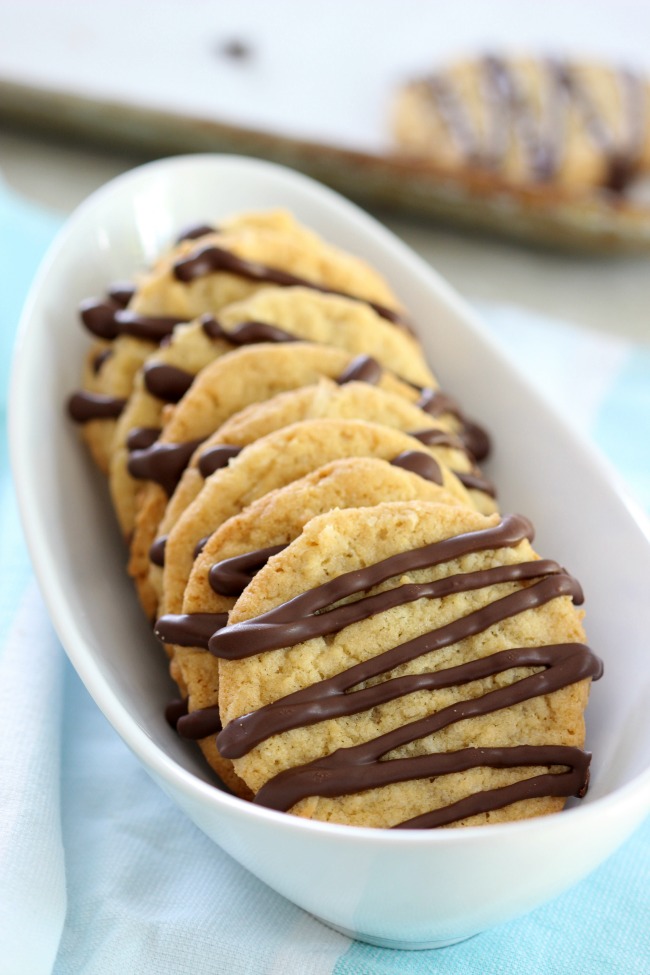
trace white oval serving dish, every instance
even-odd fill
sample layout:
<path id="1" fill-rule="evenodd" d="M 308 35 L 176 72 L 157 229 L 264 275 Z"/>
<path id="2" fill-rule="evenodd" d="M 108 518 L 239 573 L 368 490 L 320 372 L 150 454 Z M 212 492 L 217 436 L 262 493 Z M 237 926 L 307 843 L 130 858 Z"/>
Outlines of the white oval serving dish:
<path id="1" fill-rule="evenodd" d="M 55 240 L 35 280 L 22 319 L 12 377 L 10 424 L 12 463 L 23 522 L 34 566 L 54 625 L 71 660 L 99 707 L 158 783 L 206 834 L 266 883 L 325 922 L 354 937 L 393 947 L 433 947 L 459 940 L 532 909 L 581 879 L 622 843 L 650 810 L 648 634 L 650 630 L 650 535 L 641 517 L 624 497 L 606 463 L 576 435 L 552 405 L 531 388 L 460 299 L 423 261 L 358 208 L 308 178 L 269 163 L 228 156 L 198 155 L 168 159 L 141 167 L 111 182 L 78 209 Z M 78 384 L 83 353 L 89 342 L 76 317 L 79 301 L 152 261 L 181 227 L 241 210 L 283 206 L 329 240 L 368 259 L 384 274 L 413 314 L 433 366 L 446 389 L 491 430 L 496 447 L 488 470 L 499 487 L 502 509 L 524 512 L 536 523 L 538 551 L 565 564 L 585 587 L 589 642 L 605 662 L 605 678 L 593 687 L 588 714 L 588 747 L 594 754 L 590 791 L 584 801 L 556 816 L 493 827 L 427 831 L 390 831 L 345 827 L 301 820 L 241 801 L 220 789 L 192 746 L 179 740 L 164 721 L 163 709 L 173 692 L 162 653 L 143 619 L 124 569 L 125 555 L 102 478 L 92 466 L 64 409 L 66 398 Z"/>

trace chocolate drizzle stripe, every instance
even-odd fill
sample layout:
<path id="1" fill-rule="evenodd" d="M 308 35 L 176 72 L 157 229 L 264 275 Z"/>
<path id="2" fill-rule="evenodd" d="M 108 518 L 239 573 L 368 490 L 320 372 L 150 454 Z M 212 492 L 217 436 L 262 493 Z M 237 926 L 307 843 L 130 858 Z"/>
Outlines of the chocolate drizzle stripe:
<path id="1" fill-rule="evenodd" d="M 270 650 L 293 646 L 306 640 L 329 635 L 345 627 L 391 608 L 424 598 L 437 598 L 501 583 L 532 578 L 545 572 L 550 574 L 548 578 L 499 599 L 441 629 L 426 634 L 383 655 L 385 659 L 398 657 L 401 662 L 472 636 L 498 621 L 536 607 L 560 596 L 569 596 L 576 602 L 580 601 L 582 593 L 575 579 L 563 572 L 557 563 L 540 561 L 523 563 L 446 577 L 431 583 L 407 584 L 326 612 L 285 622 L 255 622 L 234 624 L 212 636 L 209 646 L 211 652 L 223 659 L 240 659 Z M 396 662 L 387 665 L 385 670 L 397 666 Z"/>
<path id="2" fill-rule="evenodd" d="M 162 431 L 160 427 L 135 427 L 127 434 L 126 445 L 129 451 L 146 449 L 154 444 L 159 437 Z"/>
<path id="3" fill-rule="evenodd" d="M 359 381 L 374 385 L 377 385 L 380 381 L 383 373 L 383 369 L 375 359 L 368 355 L 358 355 L 352 359 L 350 363 L 336 381 L 338 385 L 343 385 L 350 382 Z"/>
<path id="4" fill-rule="evenodd" d="M 71 419 L 78 423 L 84 423 L 99 419 L 118 419 L 128 401 L 124 398 L 83 391 L 78 391 L 72 395 L 68 401 L 68 412 Z"/>
<path id="5" fill-rule="evenodd" d="M 127 309 L 114 299 L 100 300 L 92 298 L 82 302 L 80 306 L 80 317 L 87 330 L 101 339 L 112 340 L 121 335 L 128 335 L 158 344 L 162 339 L 171 334 L 175 326 L 187 320 L 178 317 L 141 315 Z"/>
<path id="6" fill-rule="evenodd" d="M 549 778 L 560 780 L 549 784 L 550 789 L 558 789 L 561 796 L 583 793 L 590 756 L 579 749 L 568 746 L 521 746 L 488 748 L 468 748 L 455 752 L 439 753 L 387 761 L 373 761 L 353 759 L 351 753 L 366 745 L 339 750 L 331 755 L 311 763 L 284 771 L 265 783 L 255 796 L 254 802 L 277 810 L 288 810 L 306 796 L 337 797 L 395 783 L 467 771 L 477 767 L 506 768 L 558 765 L 568 767 L 569 773 L 550 774 Z M 509 802 L 528 798 L 527 780 L 510 785 Z M 495 808 L 491 803 L 489 791 L 481 794 L 489 809 Z M 451 821 L 458 820 L 458 810 Z M 376 745 L 381 739 L 366 744 Z M 544 795 L 559 793 L 544 791 Z"/>
<path id="7" fill-rule="evenodd" d="M 136 479 L 149 480 L 159 484 L 170 497 L 173 492 L 194 451 L 203 442 L 202 438 L 177 444 L 156 442 L 149 447 L 141 450 L 135 450 L 131 452 L 127 465 L 129 474 Z"/>
<path id="8" fill-rule="evenodd" d="M 164 711 L 165 718 L 169 725 L 176 731 L 179 719 L 188 713 L 188 701 L 186 697 L 181 699 L 175 699 L 169 702 Z"/>
<path id="9" fill-rule="evenodd" d="M 165 563 L 165 552 L 168 536 L 166 535 L 157 537 L 150 547 L 148 555 L 150 561 L 155 565 L 162 568 Z"/>
<path id="10" fill-rule="evenodd" d="M 199 539 L 194 548 L 193 554 L 193 558 L 196 559 L 202 552 L 208 542 L 210 538 L 212 533 L 206 535 Z"/>
<path id="11" fill-rule="evenodd" d="M 107 291 L 107 297 L 120 307 L 125 308 L 136 293 L 136 287 L 132 282 L 126 281 L 115 281 L 108 286 Z"/>
<path id="12" fill-rule="evenodd" d="M 409 431 L 408 435 L 418 440 L 426 446 L 443 446 L 462 451 L 468 453 L 466 445 L 457 434 L 437 428 L 432 428 L 423 430 Z"/>
<path id="13" fill-rule="evenodd" d="M 568 749 L 564 757 L 567 762 L 571 762 L 566 772 L 537 775 L 509 785 L 476 793 L 449 805 L 407 820 L 391 828 L 398 829 L 431 829 L 445 826 L 469 817 L 499 809 L 518 801 L 551 796 L 560 797 L 576 796 L 581 798 L 586 790 L 590 755 L 573 748 L 570 755 Z M 519 756 L 512 756 L 511 761 L 517 761 Z M 529 764 L 535 764 L 532 756 Z"/>
<path id="14" fill-rule="evenodd" d="M 204 315 L 201 320 L 203 331 L 209 338 L 224 340 L 235 346 L 241 346 L 271 342 L 278 343 L 296 342 L 300 339 L 295 335 L 274 325 L 257 321 L 243 321 L 230 330 L 226 330 L 212 315 Z"/>
<path id="15" fill-rule="evenodd" d="M 351 687 L 360 683 L 358 670 L 353 676 L 349 670 L 282 698 L 258 710 L 232 721 L 219 737 L 218 746 L 222 755 L 231 759 L 240 757 L 268 738 L 294 728 L 308 726 L 322 721 L 363 712 L 409 694 L 424 690 L 432 691 L 457 686 L 490 677 L 516 667 L 544 667 L 542 671 L 519 680 L 511 685 L 469 700 L 458 702 L 437 712 L 434 718 L 425 719 L 430 734 L 458 721 L 495 711 L 555 690 L 589 677 L 598 678 L 602 672 L 602 662 L 584 644 L 561 644 L 546 646 L 512 648 L 444 670 L 393 678 L 348 694 Z M 365 679 L 378 676 L 382 670 L 364 667 Z M 382 669 L 381 658 L 375 658 Z"/>
<path id="16" fill-rule="evenodd" d="M 176 730 L 181 737 L 191 740 L 200 740 L 210 735 L 216 735 L 222 728 L 218 705 L 208 707 L 191 711 L 186 715 L 179 718 Z"/>
<path id="17" fill-rule="evenodd" d="M 150 394 L 166 402 L 175 403 L 179 402 L 193 383 L 195 375 L 181 368 L 163 363 L 151 362 L 144 365 L 142 369 L 145 387 Z"/>
<path id="18" fill-rule="evenodd" d="M 472 122 L 466 103 L 459 88 L 442 75 L 435 75 L 423 81 L 420 86 L 467 162 L 486 169 L 493 169 L 505 163 L 513 138 L 517 138 L 523 147 L 531 177 L 538 182 L 548 182 L 557 176 L 565 157 L 571 123 L 570 112 L 578 113 L 587 138 L 601 155 L 604 163 L 601 185 L 613 193 L 622 193 L 638 173 L 646 129 L 643 78 L 627 68 L 613 72 L 620 95 L 620 115 L 623 119 L 623 134 L 619 136 L 598 103 L 591 86 L 574 66 L 562 60 L 551 58 L 542 60 L 540 109 L 507 60 L 488 54 L 479 63 L 479 78 L 487 111 L 483 135 L 477 123 Z"/>
<path id="19" fill-rule="evenodd" d="M 187 283 L 214 272 L 225 271 L 255 281 L 286 287 L 304 287 L 321 293 L 335 295 L 367 304 L 380 316 L 411 332 L 412 327 L 405 317 L 381 304 L 371 301 L 367 301 L 354 295 L 324 286 L 276 268 L 257 262 L 244 259 L 225 249 L 213 245 L 209 245 L 199 249 L 188 257 L 177 260 L 172 269 L 177 280 Z"/>
<path id="20" fill-rule="evenodd" d="M 433 75 L 422 83 L 425 90 L 434 103 L 450 135 L 460 151 L 468 158 L 474 158 L 478 153 L 478 147 L 477 136 L 468 116 L 466 108 L 457 91 L 449 82 L 440 75 Z"/>
<path id="21" fill-rule="evenodd" d="M 473 458 L 477 460 L 483 460 L 490 453 L 490 442 L 488 434 L 482 427 L 466 418 L 456 400 L 448 394 L 439 389 L 426 388 L 421 391 L 421 395 L 415 405 L 431 416 L 436 417 L 447 413 L 455 417 L 461 425 L 458 435 Z"/>
<path id="22" fill-rule="evenodd" d="M 324 614 L 316 618 L 315 614 L 340 600 L 370 589 L 393 577 L 399 577 L 402 573 L 441 564 L 470 553 L 505 546 L 515 546 L 525 538 L 532 539 L 533 531 L 531 523 L 521 515 L 505 515 L 495 527 L 461 534 L 419 548 L 402 552 L 367 567 L 343 574 L 312 590 L 301 594 L 265 613 L 246 621 L 234 624 L 215 636 L 210 649 L 218 656 L 234 659 L 289 645 L 281 642 L 289 637 L 289 628 L 292 635 L 303 632 L 307 621 L 321 627 Z M 354 609 L 354 604 L 339 608 L 347 612 Z M 547 569 L 551 570 L 557 564 L 546 562 Z M 251 635 L 255 631 L 255 645 L 251 645 Z M 309 637 L 296 636 L 295 643 Z"/>
<path id="23" fill-rule="evenodd" d="M 414 473 L 423 478 L 442 486 L 443 482 L 443 474 L 440 466 L 432 456 L 420 451 L 408 450 L 402 452 L 390 462 L 392 466 L 398 467 Z"/>
<path id="24" fill-rule="evenodd" d="M 203 478 L 207 478 L 220 469 L 226 467 L 231 459 L 239 455 L 243 448 L 235 445 L 218 444 L 208 449 L 201 454 L 198 464 L 198 469 Z"/>
<path id="25" fill-rule="evenodd" d="M 109 360 L 114 355 L 112 347 L 107 347 L 95 355 L 92 361 L 92 366 L 93 374 L 96 375 L 100 372 L 105 362 Z"/>
<path id="26" fill-rule="evenodd" d="M 213 633 L 226 625 L 228 613 L 198 613 L 196 614 L 166 614 L 157 620 L 154 627 L 154 633 L 161 642 L 184 646 L 194 647 L 207 649 L 208 640 Z"/>
<path id="27" fill-rule="evenodd" d="M 272 557 L 285 549 L 287 545 L 274 545 L 220 561 L 211 566 L 208 576 L 210 585 L 215 593 L 225 596 L 240 596 L 253 577 L 268 561 Z"/>
<path id="28" fill-rule="evenodd" d="M 196 239 L 209 234 L 216 233 L 218 229 L 211 225 L 200 223 L 191 224 L 181 230 L 176 239 L 176 243 L 180 244 L 182 241 Z"/>
<path id="29" fill-rule="evenodd" d="M 496 489 L 493 483 L 482 475 L 476 472 L 464 472 L 453 470 L 456 476 L 467 489 L 472 490 L 476 490 L 489 495 L 491 497 L 496 497 Z"/>

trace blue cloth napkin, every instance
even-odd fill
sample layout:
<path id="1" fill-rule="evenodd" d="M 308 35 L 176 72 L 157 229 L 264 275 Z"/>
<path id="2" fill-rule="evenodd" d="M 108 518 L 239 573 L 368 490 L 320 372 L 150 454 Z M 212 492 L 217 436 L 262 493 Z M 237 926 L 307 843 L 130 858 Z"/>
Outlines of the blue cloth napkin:
<path id="1" fill-rule="evenodd" d="M 112 973 L 254 975 L 418 975 L 429 972 L 474 975 L 546 973 L 647 975 L 650 970 L 650 820 L 598 870 L 569 892 L 524 917 L 445 950 L 416 952 L 392 951 L 354 942 L 328 929 L 255 879 L 197 830 L 150 779 L 100 713 L 71 668 L 51 628 L 29 566 L 10 483 L 4 418 L 10 347 L 27 286 L 61 219 L 21 200 L 0 185 L 0 405 L 3 411 L 0 464 L 0 975 L 108 975 Z M 535 376 L 578 425 L 596 439 L 646 507 L 650 506 L 650 350 L 541 319 L 514 308 L 482 309 L 487 321 L 521 366 Z M 576 400 L 571 377 L 578 362 L 591 381 Z"/>

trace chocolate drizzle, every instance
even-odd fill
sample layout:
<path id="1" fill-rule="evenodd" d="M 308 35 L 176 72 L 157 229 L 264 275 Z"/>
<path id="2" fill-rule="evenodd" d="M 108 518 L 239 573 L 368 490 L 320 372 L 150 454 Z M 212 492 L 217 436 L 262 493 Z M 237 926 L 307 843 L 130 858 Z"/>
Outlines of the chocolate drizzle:
<path id="1" fill-rule="evenodd" d="M 112 341 L 120 335 L 127 335 L 159 344 L 162 339 L 171 334 L 176 325 L 186 320 L 177 317 L 140 315 L 121 306 L 113 300 L 100 300 L 91 298 L 83 301 L 80 306 L 80 315 L 83 323 L 87 330 L 99 338 Z"/>
<path id="2" fill-rule="evenodd" d="M 209 735 L 213 735 L 220 731 L 222 727 L 220 719 L 218 706 L 213 706 L 188 712 L 188 698 L 172 700 L 165 709 L 165 717 L 169 725 L 183 738 L 191 740 L 199 740 Z"/>
<path id="3" fill-rule="evenodd" d="M 174 699 L 168 703 L 164 712 L 165 718 L 169 725 L 176 731 L 179 719 L 188 713 L 188 701 L 186 697 L 181 699 Z"/>
<path id="4" fill-rule="evenodd" d="M 209 639 L 218 630 L 227 624 L 228 613 L 196 613 L 194 614 L 166 614 L 157 620 L 154 627 L 154 634 L 164 643 L 207 649 Z"/>
<path id="5" fill-rule="evenodd" d="M 71 396 L 68 401 L 68 412 L 73 421 L 80 423 L 84 423 L 99 419 L 117 419 L 122 412 L 127 402 L 125 398 L 118 397 L 84 391 L 78 391 Z"/>
<path id="6" fill-rule="evenodd" d="M 176 242 L 178 244 L 185 240 L 196 239 L 209 234 L 217 232 L 217 228 L 210 225 L 199 223 L 189 225 L 179 232 Z"/>
<path id="7" fill-rule="evenodd" d="M 185 284 L 214 272 L 227 272 L 253 281 L 285 287 L 304 287 L 321 293 L 334 295 L 365 303 L 371 307 L 378 315 L 411 332 L 412 328 L 403 315 L 378 303 L 365 300 L 356 296 L 327 287 L 297 276 L 283 270 L 254 261 L 246 260 L 229 251 L 214 245 L 206 245 L 187 257 L 177 260 L 172 271 L 177 279 Z"/>
<path id="8" fill-rule="evenodd" d="M 433 417 L 448 413 L 457 418 L 461 425 L 458 435 L 472 456 L 478 461 L 485 459 L 490 451 L 490 441 L 487 432 L 478 425 L 466 418 L 456 400 L 442 390 L 425 388 L 416 404 L 422 410 Z"/>
<path id="9" fill-rule="evenodd" d="M 443 478 L 442 471 L 439 464 L 431 455 L 420 451 L 407 450 L 402 452 L 390 462 L 392 466 L 398 467 L 414 473 L 421 477 L 439 485 L 443 485 Z"/>
<path id="10" fill-rule="evenodd" d="M 226 467 L 231 459 L 239 455 L 243 448 L 233 445 L 219 444 L 211 447 L 202 453 L 199 459 L 198 468 L 203 478 L 207 478 L 220 469 Z"/>
<path id="11" fill-rule="evenodd" d="M 239 596 L 250 582 L 253 577 L 268 561 L 273 555 L 277 554 L 286 548 L 286 545 L 276 545 L 246 553 L 213 564 L 209 572 L 208 578 L 211 587 L 215 593 L 225 596 Z"/>
<path id="12" fill-rule="evenodd" d="M 95 355 L 92 361 L 92 369 L 94 375 L 98 375 L 102 368 L 105 362 L 109 360 L 113 356 L 113 352 L 112 348 L 108 347 L 102 350 Z"/>
<path id="13" fill-rule="evenodd" d="M 129 473 L 133 478 L 152 481 L 160 485 L 170 497 L 173 492 L 194 451 L 204 441 L 200 439 L 179 443 L 171 443 L 155 442 L 148 448 L 131 451 L 127 466 Z"/>
<path id="14" fill-rule="evenodd" d="M 381 379 L 383 370 L 379 363 L 371 356 L 362 354 L 354 357 L 350 363 L 336 381 L 338 385 L 343 385 L 349 382 L 359 381 L 374 385 L 377 385 Z"/>
<path id="15" fill-rule="evenodd" d="M 465 472 L 454 470 L 455 475 L 468 490 L 475 490 L 486 494 L 493 498 L 496 497 L 496 487 L 491 481 L 478 472 Z"/>
<path id="16" fill-rule="evenodd" d="M 418 440 L 426 446 L 440 446 L 447 447 L 468 453 L 468 449 L 459 436 L 451 432 L 436 428 L 413 431 L 409 431 L 408 435 Z"/>
<path id="17" fill-rule="evenodd" d="M 150 547 L 148 555 L 149 555 L 149 560 L 155 565 L 162 568 L 165 562 L 165 552 L 167 540 L 167 535 L 157 537 Z"/>
<path id="18" fill-rule="evenodd" d="M 162 431 L 160 427 L 134 427 L 129 433 L 126 440 L 126 446 L 129 451 L 141 450 L 149 447 L 157 441 Z"/>
<path id="19" fill-rule="evenodd" d="M 191 373 L 178 367 L 158 362 L 151 362 L 144 365 L 142 370 L 145 387 L 150 394 L 166 402 L 173 403 L 179 402 L 193 383 L 195 376 Z"/>
<path id="20" fill-rule="evenodd" d="M 481 633 L 498 622 L 563 595 L 582 601 L 580 586 L 557 563 L 541 559 L 448 576 L 427 583 L 405 584 L 337 606 L 339 601 L 360 594 L 407 571 L 437 565 L 473 552 L 514 545 L 532 536 L 532 525 L 522 516 L 505 516 L 494 528 L 467 533 L 391 557 L 373 565 L 344 574 L 257 617 L 219 630 L 209 640 L 209 650 L 226 659 L 239 659 L 334 633 L 353 623 L 417 599 L 431 599 L 508 582 L 521 582 L 525 585 L 460 618 L 381 653 L 346 670 L 230 722 L 216 739 L 223 757 L 239 758 L 273 735 L 335 717 L 363 712 L 407 694 L 466 684 L 520 667 L 539 668 L 536 672 L 477 697 L 463 700 L 360 745 L 339 749 L 328 756 L 278 774 L 264 785 L 254 801 L 284 811 L 308 795 L 339 796 L 391 783 L 446 774 L 480 766 L 503 768 L 566 765 L 568 772 L 536 776 L 502 789 L 488 790 L 400 825 L 412 828 L 432 828 L 535 795 L 581 795 L 586 788 L 589 756 L 578 749 L 561 746 L 465 749 L 459 752 L 381 761 L 389 752 L 429 735 L 457 721 L 498 710 L 602 673 L 602 663 L 582 644 L 516 647 L 439 671 L 373 681 L 416 658 Z"/>
<path id="21" fill-rule="evenodd" d="M 539 667 L 544 669 L 511 685 L 467 701 L 455 704 L 436 713 L 436 727 L 424 733 L 430 734 L 456 721 L 483 714 L 544 694 L 588 677 L 600 676 L 601 664 L 586 645 L 580 644 L 557 645 L 514 648 L 443 670 L 394 678 L 351 693 L 351 688 L 366 678 L 358 676 L 364 672 L 373 677 L 378 675 L 375 659 L 315 685 L 292 694 L 230 723 L 218 743 L 224 757 L 235 758 L 245 754 L 270 736 L 337 717 L 359 713 L 411 693 L 453 687 L 494 676 L 516 667 Z"/>
<path id="22" fill-rule="evenodd" d="M 107 291 L 107 297 L 120 307 L 125 308 L 134 296 L 136 292 L 136 287 L 131 281 L 115 281 L 108 286 Z"/>
<path id="23" fill-rule="evenodd" d="M 191 740 L 200 740 L 208 736 L 214 735 L 220 731 L 222 727 L 218 705 L 194 710 L 179 718 L 176 729 L 181 737 Z"/>
<path id="24" fill-rule="evenodd" d="M 617 195 L 623 193 L 639 172 L 646 130 L 643 79 L 630 69 L 619 69 L 613 73 L 620 96 L 619 116 L 623 119 L 622 134 L 618 134 L 601 109 L 587 80 L 575 66 L 556 58 L 546 58 L 541 62 L 539 106 L 535 104 L 536 98 L 522 85 L 517 73 L 503 58 L 490 54 L 481 59 L 479 67 L 479 84 L 482 90 L 486 112 L 482 131 L 473 119 L 461 91 L 447 76 L 435 75 L 422 81 L 421 88 L 437 111 L 451 138 L 467 162 L 481 168 L 495 170 L 504 164 L 514 137 L 521 143 L 531 179 L 541 184 L 556 178 L 563 164 L 569 137 L 571 113 L 578 113 L 586 136 L 603 159 L 602 187 Z"/>
<path id="25" fill-rule="evenodd" d="M 241 346 L 269 342 L 282 343 L 300 341 L 295 335 L 271 324 L 255 321 L 249 321 L 241 322 L 231 330 L 225 330 L 212 315 L 204 315 L 201 319 L 202 328 L 207 336 L 212 339 L 223 339 L 236 346 Z"/>

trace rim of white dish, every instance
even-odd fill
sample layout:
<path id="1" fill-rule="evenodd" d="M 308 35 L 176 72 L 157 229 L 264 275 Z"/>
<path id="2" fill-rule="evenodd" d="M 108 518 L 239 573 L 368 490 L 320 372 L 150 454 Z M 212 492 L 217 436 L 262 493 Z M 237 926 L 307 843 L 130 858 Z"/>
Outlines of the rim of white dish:
<path id="1" fill-rule="evenodd" d="M 313 179 L 275 163 L 233 155 L 201 154 L 165 158 L 144 164 L 114 178 L 89 196 L 68 218 L 45 255 L 32 284 L 20 320 L 16 340 L 9 400 L 9 435 L 11 464 L 16 482 L 22 487 L 17 493 L 22 525 L 34 569 L 57 635 L 92 698 L 127 745 L 153 773 L 191 796 L 235 810 L 239 815 L 271 821 L 276 828 L 314 832 L 339 838 L 342 842 L 389 843 L 398 845 L 443 844 L 489 842 L 490 836 L 511 832 L 533 832 L 545 830 L 554 816 L 480 826 L 433 830 L 399 830 L 345 825 L 305 819 L 246 802 L 197 777 L 174 760 L 143 731 L 125 705 L 113 694 L 65 608 L 66 603 L 51 564 L 49 548 L 42 541 L 45 536 L 30 485 L 27 439 L 20 434 L 23 412 L 18 405 L 29 396 L 22 374 L 27 368 L 29 331 L 32 312 L 51 267 L 89 213 L 122 188 L 146 179 L 153 171 L 202 167 L 221 168 L 234 165 L 278 177 L 351 213 L 433 282 L 447 303 L 486 340 L 501 358 L 508 358 L 480 321 L 436 271 L 366 212 Z M 562 811 L 561 818 L 584 822 L 600 817 L 611 807 L 634 798 L 638 807 L 638 821 L 650 808 L 650 766 L 623 786 L 584 805 Z M 594 445 L 574 429 L 572 433 L 600 469 L 602 475 L 619 496 L 633 521 L 650 543 L 650 523 L 638 503 L 629 494 L 620 475 Z M 544 406 L 559 415 L 559 409 L 544 399 Z"/>

